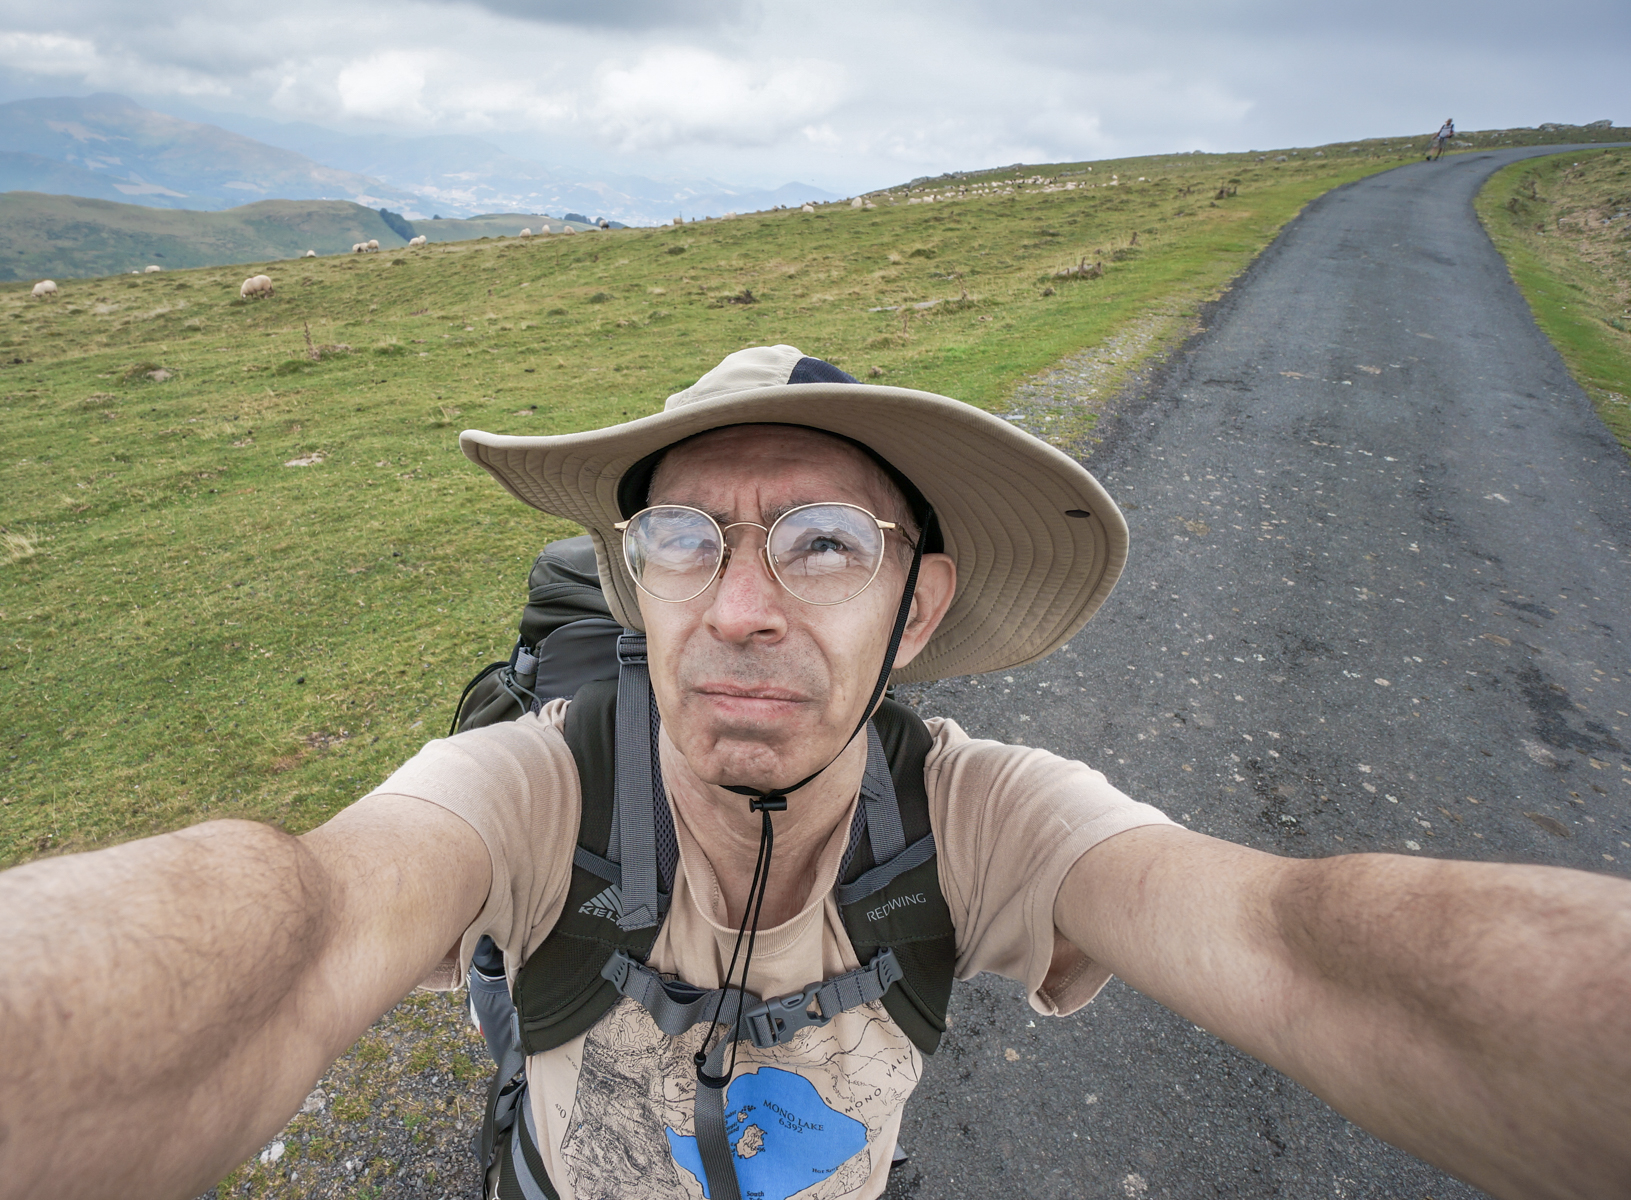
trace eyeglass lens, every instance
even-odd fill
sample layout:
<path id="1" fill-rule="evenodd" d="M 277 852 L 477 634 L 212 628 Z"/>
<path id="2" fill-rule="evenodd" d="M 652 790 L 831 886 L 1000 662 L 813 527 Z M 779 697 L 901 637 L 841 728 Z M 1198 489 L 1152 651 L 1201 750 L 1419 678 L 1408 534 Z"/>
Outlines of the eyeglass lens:
<path id="1" fill-rule="evenodd" d="M 812 604 L 836 604 L 855 597 L 869 585 L 881 564 L 885 538 L 875 518 L 864 510 L 846 503 L 807 505 L 784 514 L 769 530 L 767 556 L 776 579 L 793 595 Z M 625 559 L 639 585 L 658 599 L 679 603 L 696 597 L 711 584 L 721 565 L 724 535 L 716 522 L 702 511 L 678 506 L 655 506 L 634 516 L 624 531 Z M 749 533 L 738 532 L 738 542 Z"/>

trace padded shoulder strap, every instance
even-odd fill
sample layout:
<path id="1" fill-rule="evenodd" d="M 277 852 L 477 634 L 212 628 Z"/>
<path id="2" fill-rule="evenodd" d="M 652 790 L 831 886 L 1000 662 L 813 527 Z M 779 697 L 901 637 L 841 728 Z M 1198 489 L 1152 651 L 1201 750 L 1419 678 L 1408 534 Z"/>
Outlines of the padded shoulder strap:
<path id="1" fill-rule="evenodd" d="M 643 962 L 660 928 L 658 924 L 628 931 L 619 925 L 625 906 L 619 881 L 608 878 L 613 824 L 617 730 L 617 682 L 605 681 L 582 686 L 567 709 L 564 733 L 578 769 L 582 798 L 579 852 L 575 857 L 567 901 L 555 928 L 519 970 L 514 991 L 522 1048 L 528 1055 L 559 1046 L 587 1030 L 619 999 L 617 988 L 602 975 L 602 968 L 618 949 Z"/>
<path id="2" fill-rule="evenodd" d="M 956 959 L 956 934 L 939 883 L 923 768 L 932 740 L 922 720 L 907 707 L 886 699 L 872 719 L 888 763 L 899 812 L 899 834 L 891 830 L 875 840 L 870 827 L 853 854 L 837 890 L 841 915 L 858 958 L 867 963 L 880 949 L 893 948 L 903 978 L 882 997 L 886 1008 L 923 1054 L 933 1054 L 944 1031 Z M 905 849 L 880 864 L 875 857 L 874 846 L 894 842 L 897 835 Z"/>
<path id="3" fill-rule="evenodd" d="M 605 764 L 615 762 L 617 681 L 596 681 L 580 688 L 566 712 L 563 732 L 577 768 L 582 798 L 582 812 L 578 844 L 604 857 L 609 849 L 615 797 L 615 782 L 612 773 L 605 770 Z"/>

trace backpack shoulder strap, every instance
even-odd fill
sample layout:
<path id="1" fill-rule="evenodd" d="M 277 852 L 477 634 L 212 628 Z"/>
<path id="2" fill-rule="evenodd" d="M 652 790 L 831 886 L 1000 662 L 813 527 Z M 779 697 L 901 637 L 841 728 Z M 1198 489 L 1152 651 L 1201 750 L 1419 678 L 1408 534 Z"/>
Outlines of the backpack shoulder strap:
<path id="1" fill-rule="evenodd" d="M 660 929 L 660 918 L 637 929 L 624 928 L 623 867 L 615 860 L 628 858 L 613 850 L 616 780 L 605 764 L 618 762 L 618 682 L 600 681 L 582 686 L 566 711 L 564 734 L 578 769 L 582 799 L 580 830 L 566 904 L 553 930 L 520 968 L 514 990 L 520 1045 L 528 1055 L 560 1046 L 590 1028 L 619 998 L 618 988 L 601 972 L 618 951 L 643 963 Z"/>
<path id="2" fill-rule="evenodd" d="M 869 735 L 880 741 L 888 767 L 888 779 L 875 778 L 870 771 L 862 789 L 866 804 L 866 827 L 843 872 L 836 894 L 842 919 L 858 958 L 865 963 L 883 949 L 892 949 L 902 976 L 882 997 L 886 1009 L 923 1054 L 933 1054 L 944 1031 L 956 960 L 956 933 L 940 885 L 923 767 L 933 740 L 922 720 L 907 707 L 886 699 L 872 720 Z"/>

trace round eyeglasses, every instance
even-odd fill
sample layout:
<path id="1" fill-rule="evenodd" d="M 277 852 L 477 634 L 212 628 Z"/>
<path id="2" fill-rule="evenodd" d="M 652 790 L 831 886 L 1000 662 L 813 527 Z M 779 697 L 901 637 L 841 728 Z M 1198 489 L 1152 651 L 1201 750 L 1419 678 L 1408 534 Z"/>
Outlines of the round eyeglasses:
<path id="1" fill-rule="evenodd" d="M 869 586 L 882 566 L 886 532 L 899 527 L 854 504 L 831 502 L 799 506 L 782 514 L 768 527 L 753 522 L 734 522 L 723 527 L 708 513 L 688 506 L 660 505 L 646 508 L 613 527 L 623 533 L 624 558 L 637 585 L 655 600 L 680 604 L 702 595 L 723 572 L 733 550 L 728 539 L 732 530 L 751 528 L 765 533 L 763 556 L 771 575 L 793 596 L 813 605 L 834 605 L 855 598 Z"/>

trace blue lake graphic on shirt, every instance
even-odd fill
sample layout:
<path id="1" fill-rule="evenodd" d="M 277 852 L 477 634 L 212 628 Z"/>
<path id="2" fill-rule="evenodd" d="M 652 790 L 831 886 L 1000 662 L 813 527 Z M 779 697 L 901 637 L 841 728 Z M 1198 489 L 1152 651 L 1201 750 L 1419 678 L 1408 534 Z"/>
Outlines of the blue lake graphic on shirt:
<path id="1" fill-rule="evenodd" d="M 744 1200 L 783 1200 L 824 1180 L 866 1145 L 866 1125 L 829 1108 L 809 1081 L 793 1072 L 767 1067 L 735 1079 L 727 1089 L 725 1103 L 726 1131 Z M 664 1128 L 674 1160 L 701 1182 L 706 1196 L 710 1196 L 696 1138 L 678 1135 L 670 1128 Z"/>

